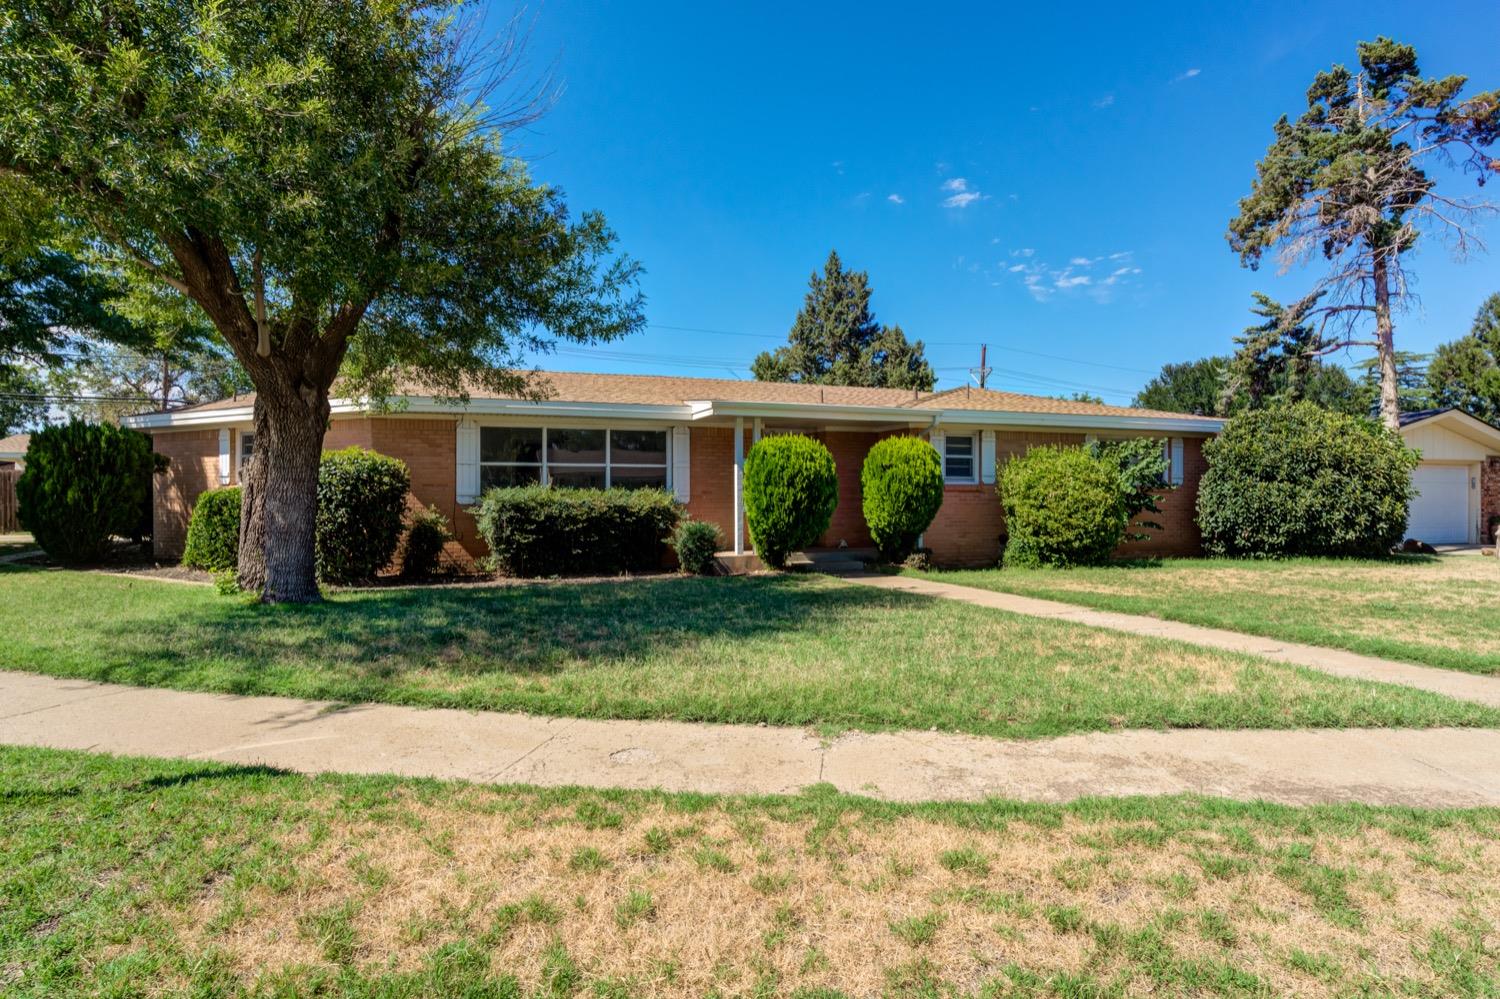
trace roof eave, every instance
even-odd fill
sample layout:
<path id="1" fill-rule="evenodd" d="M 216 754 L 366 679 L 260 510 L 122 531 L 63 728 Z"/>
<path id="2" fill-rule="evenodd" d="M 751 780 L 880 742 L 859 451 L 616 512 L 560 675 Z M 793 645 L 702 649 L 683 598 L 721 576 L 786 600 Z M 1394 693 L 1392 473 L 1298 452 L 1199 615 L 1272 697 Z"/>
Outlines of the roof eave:
<path id="1" fill-rule="evenodd" d="M 1403 433 L 1410 429 L 1450 423 L 1455 423 L 1460 426 L 1452 428 L 1455 433 L 1500 450 L 1500 430 L 1470 414 L 1458 409 L 1447 409 L 1402 425 L 1398 430 Z"/>

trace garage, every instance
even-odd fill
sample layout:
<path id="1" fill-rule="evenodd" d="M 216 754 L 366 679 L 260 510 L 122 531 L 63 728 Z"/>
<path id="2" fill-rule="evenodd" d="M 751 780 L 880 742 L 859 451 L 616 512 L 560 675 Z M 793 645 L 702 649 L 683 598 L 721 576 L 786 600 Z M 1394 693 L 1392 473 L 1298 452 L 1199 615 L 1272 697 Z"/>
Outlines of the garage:
<path id="1" fill-rule="evenodd" d="M 1438 545 L 1473 544 L 1489 539 L 1489 524 L 1500 512 L 1500 430 L 1458 410 L 1433 410 L 1406 414 L 1401 416 L 1401 434 L 1406 443 L 1420 453 L 1422 459 L 1411 480 L 1416 494 L 1410 508 L 1407 537 Z"/>
<path id="2" fill-rule="evenodd" d="M 1470 468 L 1463 466 L 1441 465 L 1424 463 L 1413 473 L 1413 484 L 1418 494 L 1411 504 L 1407 535 L 1433 544 L 1461 544 L 1470 542 L 1469 516 Z"/>

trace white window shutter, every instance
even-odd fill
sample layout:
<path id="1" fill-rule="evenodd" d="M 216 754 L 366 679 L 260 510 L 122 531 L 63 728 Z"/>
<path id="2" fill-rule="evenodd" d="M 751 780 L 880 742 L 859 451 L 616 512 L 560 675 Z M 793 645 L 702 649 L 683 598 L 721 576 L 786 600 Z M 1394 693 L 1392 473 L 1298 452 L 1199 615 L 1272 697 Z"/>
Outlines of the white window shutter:
<path id="1" fill-rule="evenodd" d="M 231 465 L 231 430 L 222 428 L 219 432 L 218 445 L 219 457 L 219 485 L 228 485 L 230 481 Z"/>
<path id="2" fill-rule="evenodd" d="M 462 420 L 458 423 L 456 435 L 457 452 L 456 459 L 456 499 L 459 504 L 471 503 L 479 499 L 480 487 L 480 429 L 472 420 Z"/>
<path id="3" fill-rule="evenodd" d="M 1170 444 L 1170 457 L 1169 480 L 1172 485 L 1180 485 L 1184 482 L 1185 474 L 1184 442 L 1182 438 L 1172 438 Z"/>
<path id="4" fill-rule="evenodd" d="M 672 432 L 672 486 L 676 499 L 683 503 L 689 502 L 691 495 L 690 470 L 691 464 L 690 445 L 691 429 L 686 426 L 676 426 Z"/>
<path id="5" fill-rule="evenodd" d="M 986 430 L 981 432 L 980 480 L 986 484 L 991 484 L 995 483 L 996 465 L 996 443 L 995 432 L 991 430 Z"/>

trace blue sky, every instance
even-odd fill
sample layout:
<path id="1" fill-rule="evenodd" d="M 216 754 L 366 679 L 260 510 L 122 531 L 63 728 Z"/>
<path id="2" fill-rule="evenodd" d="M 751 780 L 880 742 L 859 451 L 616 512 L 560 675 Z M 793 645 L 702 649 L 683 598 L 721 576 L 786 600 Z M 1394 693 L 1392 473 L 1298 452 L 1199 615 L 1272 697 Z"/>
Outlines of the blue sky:
<path id="1" fill-rule="evenodd" d="M 1162 364 L 1224 351 L 1245 324 L 1252 289 L 1288 300 L 1306 291 L 1316 272 L 1244 271 L 1222 236 L 1280 113 L 1299 114 L 1314 73 L 1338 61 L 1353 62 L 1355 41 L 1384 33 L 1416 45 L 1426 74 L 1469 73 L 1472 90 L 1500 86 L 1500 5 L 1492 0 L 1435 4 L 976 4 L 967 8 L 878 3 L 718 5 L 550 0 L 536 14 L 528 55 L 534 71 L 551 65 L 564 89 L 555 110 L 514 144 L 540 179 L 563 188 L 573 209 L 598 208 L 612 221 L 624 250 L 643 264 L 649 329 L 611 346 L 570 349 L 540 363 L 561 369 L 747 377 L 751 356 L 784 340 L 812 272 L 833 248 L 872 279 L 876 317 L 924 340 L 943 387 L 964 382 L 983 342 L 990 344 L 991 386 L 1053 395 L 1083 388 L 1121 404 Z M 1461 334 L 1483 296 L 1500 288 L 1500 255 L 1480 255 L 1458 265 L 1441 245 L 1430 241 L 1411 262 L 1422 301 L 1398 328 L 1398 346 L 1421 351 Z M 1480 194 L 1471 181 L 1454 175 L 1440 180 L 1447 193 Z"/>

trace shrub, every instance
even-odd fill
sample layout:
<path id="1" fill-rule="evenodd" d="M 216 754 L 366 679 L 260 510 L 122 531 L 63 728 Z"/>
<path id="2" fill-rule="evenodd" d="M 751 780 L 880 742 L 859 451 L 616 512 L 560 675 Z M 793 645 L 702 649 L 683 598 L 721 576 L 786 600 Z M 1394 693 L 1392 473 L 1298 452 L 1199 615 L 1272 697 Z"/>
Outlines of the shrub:
<path id="1" fill-rule="evenodd" d="M 392 560 L 402 535 L 406 495 L 409 488 L 409 472 L 402 461 L 357 447 L 324 453 L 319 470 L 316 533 L 316 559 L 319 578 L 330 583 L 348 583 L 371 579 Z"/>
<path id="2" fill-rule="evenodd" d="M 823 444 L 802 435 L 780 435 L 765 438 L 755 444 L 746 458 L 744 470 L 744 500 L 751 541 L 763 564 L 775 568 L 783 567 L 788 554 L 813 544 L 828 527 L 837 502 L 837 469 L 831 454 Z"/>
<path id="3" fill-rule="evenodd" d="M 918 437 L 897 436 L 884 439 L 872 446 L 865 459 L 861 475 L 863 513 L 874 542 L 885 561 L 900 562 L 912 553 L 920 536 L 930 525 L 943 501 L 944 484 L 941 461 L 934 447 Z"/>
<path id="4" fill-rule="evenodd" d="M 215 573 L 237 568 L 242 491 L 239 485 L 207 490 L 199 496 L 190 518 L 183 556 L 184 564 Z"/>
<path id="5" fill-rule="evenodd" d="M 1209 554 L 1266 557 L 1297 555 L 1346 556 L 1380 556 L 1404 538 L 1412 490 L 1411 475 L 1420 459 L 1397 435 L 1369 419 L 1324 410 L 1309 402 L 1292 406 L 1247 412 L 1229 420 L 1219 438 L 1205 442 L 1204 453 L 1209 466 L 1200 483 L 1196 515 Z"/>
<path id="6" fill-rule="evenodd" d="M 671 493 L 660 489 L 574 489 L 534 485 L 493 489 L 485 493 L 476 512 L 479 530 L 489 547 L 495 567 L 505 574 L 523 577 L 554 575 L 604 574 L 660 568 L 665 541 L 681 517 L 681 510 Z"/>
<path id="7" fill-rule="evenodd" d="M 1022 567 L 1091 565 L 1105 562 L 1123 539 L 1129 515 L 1119 481 L 1118 465 L 1096 458 L 1080 447 L 1039 446 L 1005 464 L 1000 489 L 1008 536 L 1004 557 L 1005 564 Z"/>
<path id="8" fill-rule="evenodd" d="M 1142 514 L 1159 515 L 1163 489 L 1167 488 L 1169 461 L 1161 440 L 1149 438 L 1134 438 L 1120 441 L 1095 441 L 1086 446 L 1090 455 L 1105 462 L 1115 472 L 1126 508 L 1128 526 L 1125 540 L 1140 541 L 1149 540 L 1150 534 L 1143 533 L 1144 529 L 1162 530 L 1161 523 L 1149 519 L 1135 520 Z M 1143 529 L 1130 532 L 1130 527 Z"/>
<path id="9" fill-rule="evenodd" d="M 402 552 L 401 576 L 410 579 L 423 579 L 430 578 L 438 573 L 444 546 L 453 538 L 445 516 L 435 507 L 420 506 L 413 512 Z"/>
<path id="10" fill-rule="evenodd" d="M 676 527 L 671 536 L 671 546 L 677 557 L 682 572 L 698 575 L 707 575 L 713 573 L 715 566 L 715 556 L 722 546 L 722 536 L 717 525 L 709 522 L 683 519 Z"/>
<path id="11" fill-rule="evenodd" d="M 51 557 L 68 564 L 96 561 L 105 556 L 112 536 L 133 534 L 138 528 L 142 508 L 149 502 L 152 474 L 157 464 L 147 436 L 112 425 L 73 421 L 66 425 L 48 427 L 31 436 L 25 469 L 16 485 L 21 525 Z"/>

